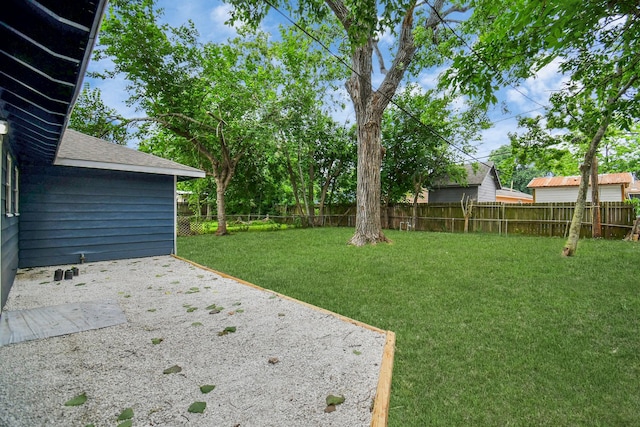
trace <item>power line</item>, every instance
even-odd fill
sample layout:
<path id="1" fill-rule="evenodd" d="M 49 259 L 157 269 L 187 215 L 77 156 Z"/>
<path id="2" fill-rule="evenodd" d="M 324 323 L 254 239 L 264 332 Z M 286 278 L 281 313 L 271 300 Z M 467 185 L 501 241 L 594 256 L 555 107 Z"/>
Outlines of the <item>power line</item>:
<path id="1" fill-rule="evenodd" d="M 519 117 L 525 114 L 526 114 L 537 111 L 547 108 L 548 107 L 543 106 L 534 109 L 519 113 L 520 114 L 510 116 L 508 117 L 497 120 L 492 121 L 492 124 L 495 124 L 504 121 Z"/>
<path id="2" fill-rule="evenodd" d="M 464 150 L 443 136 L 432 127 L 424 123 L 403 107 L 399 105 L 390 97 L 378 92 L 381 95 L 385 97 L 388 102 L 396 106 L 396 107 L 410 118 L 426 129 L 451 147 L 462 153 L 465 156 L 490 168 L 490 166 Z M 269 0 L 265 0 L 265 2 L 286 20 L 301 31 L 310 38 L 317 43 L 334 58 L 348 69 L 359 77 L 365 78 L 357 71 L 344 59 L 336 54 L 320 40 L 294 21 L 277 7 Z M 378 89 L 372 85 L 372 88 L 376 93 Z M 439 15 L 438 13 L 438 18 L 443 22 Z"/>
<path id="3" fill-rule="evenodd" d="M 424 1 L 438 18 L 441 23 L 449 29 L 449 31 L 465 45 L 475 57 L 476 57 L 484 64 L 494 73 L 499 76 L 498 79 L 499 82 L 503 82 L 503 80 L 499 75 L 492 65 L 487 62 L 476 50 L 471 47 L 463 37 L 457 34 L 457 33 L 441 16 L 437 9 L 431 5 L 428 1 Z M 520 94 L 525 98 L 543 108 L 547 108 L 547 106 L 541 104 L 523 92 L 517 87 L 508 82 L 506 82 L 508 86 Z"/>

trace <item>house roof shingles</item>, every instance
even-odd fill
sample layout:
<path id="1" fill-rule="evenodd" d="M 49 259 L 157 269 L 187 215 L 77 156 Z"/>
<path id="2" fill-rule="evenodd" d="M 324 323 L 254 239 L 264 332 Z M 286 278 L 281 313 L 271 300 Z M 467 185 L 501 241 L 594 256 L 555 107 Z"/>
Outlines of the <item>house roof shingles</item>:
<path id="1" fill-rule="evenodd" d="M 71 129 L 67 129 L 64 134 L 55 159 L 54 164 L 61 166 L 83 167 L 97 169 L 115 170 L 158 174 L 192 178 L 205 178 L 205 173 L 201 170 L 126 147 L 102 140 L 92 136 L 86 135 Z"/>
<path id="2" fill-rule="evenodd" d="M 531 180 L 527 187 L 530 188 L 559 187 L 567 187 L 578 186 L 581 181 L 581 176 L 559 176 L 557 177 L 545 177 L 535 178 Z M 598 185 L 609 185 L 622 184 L 627 185 L 633 183 L 633 176 L 629 173 L 615 173 L 611 174 L 602 174 L 598 175 Z"/>
<path id="3" fill-rule="evenodd" d="M 463 166 L 466 171 L 467 181 L 465 186 L 477 186 L 481 185 L 486 177 L 494 166 L 495 165 L 491 162 L 484 163 L 464 164 Z M 445 187 L 460 187 L 461 184 L 450 178 L 446 178 L 437 183 L 436 187 L 442 188 Z M 496 184 L 498 188 L 500 187 L 498 179 L 496 175 Z"/>

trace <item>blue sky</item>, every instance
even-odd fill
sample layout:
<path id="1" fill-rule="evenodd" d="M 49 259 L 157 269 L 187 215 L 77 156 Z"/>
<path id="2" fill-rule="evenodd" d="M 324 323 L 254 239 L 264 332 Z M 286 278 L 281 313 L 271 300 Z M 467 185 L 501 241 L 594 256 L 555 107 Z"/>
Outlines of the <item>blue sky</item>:
<path id="1" fill-rule="evenodd" d="M 536 78 L 526 79 L 517 89 L 510 87 L 502 89 L 498 95 L 500 103 L 488 113 L 495 126 L 483 132 L 481 141 L 477 145 L 477 153 L 466 160 L 471 161 L 477 159 L 484 161 L 492 150 L 509 142 L 508 132 L 518 132 L 516 115 L 521 114 L 534 117 L 543 111 L 541 105 L 546 105 L 550 94 L 560 89 L 563 82 L 562 76 L 558 72 L 558 62 L 553 62 L 537 74 Z M 183 0 L 179 2 L 164 0 L 159 0 L 157 4 L 165 10 L 164 19 L 173 26 L 178 26 L 191 18 L 204 41 L 222 42 L 236 34 L 233 28 L 224 24 L 229 17 L 230 6 L 219 1 L 205 0 Z M 138 117 L 142 113 L 137 113 L 134 108 L 126 106 L 124 102 L 128 96 L 125 89 L 126 83 L 122 78 L 105 81 L 87 79 L 91 86 L 101 88 L 103 101 L 126 117 Z M 430 69 L 422 72 L 415 81 L 426 89 L 435 87 L 437 76 L 443 69 Z M 339 94 L 344 98 L 347 109 L 334 115 L 341 122 L 347 121 L 355 123 L 355 116 L 346 90 L 341 90 Z M 278 24 L 284 20 L 273 11 L 262 24 L 262 30 L 276 35 Z M 108 64 L 91 61 L 89 65 L 89 71 L 103 70 Z M 388 48 L 393 41 L 384 36 L 380 40 L 381 50 Z M 376 72 L 372 81 L 375 87 L 381 83 L 383 76 Z"/>

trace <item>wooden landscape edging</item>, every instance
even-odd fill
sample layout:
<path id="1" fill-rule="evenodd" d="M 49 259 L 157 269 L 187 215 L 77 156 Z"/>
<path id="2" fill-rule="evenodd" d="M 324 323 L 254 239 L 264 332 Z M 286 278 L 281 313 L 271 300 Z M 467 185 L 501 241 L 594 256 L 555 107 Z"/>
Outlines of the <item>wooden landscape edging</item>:
<path id="1" fill-rule="evenodd" d="M 343 321 L 378 333 L 385 334 L 386 338 L 382 358 L 372 413 L 371 427 L 387 427 L 389 406 L 391 391 L 391 384 L 395 350 L 395 332 L 384 330 L 359 321 L 285 295 L 259 286 L 227 274 L 202 265 L 174 254 L 171 256 L 201 269 L 211 272 L 258 290 L 271 293 L 279 297 L 302 305 L 325 314 L 331 315 Z"/>

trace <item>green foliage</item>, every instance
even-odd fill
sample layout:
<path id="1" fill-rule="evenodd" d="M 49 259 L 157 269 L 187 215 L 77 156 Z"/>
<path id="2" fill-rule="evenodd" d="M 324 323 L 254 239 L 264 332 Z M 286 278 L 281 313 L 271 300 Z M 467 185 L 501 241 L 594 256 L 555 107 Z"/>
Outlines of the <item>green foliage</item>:
<path id="1" fill-rule="evenodd" d="M 230 333 L 235 333 L 236 331 L 236 327 L 234 326 L 230 326 L 232 327 L 225 327 L 222 331 L 218 332 L 218 336 L 222 336 L 226 335 Z"/>
<path id="2" fill-rule="evenodd" d="M 326 398 L 326 404 L 329 405 L 339 405 L 345 402 L 345 397 L 343 396 L 328 395 Z"/>
<path id="3" fill-rule="evenodd" d="M 442 27 L 456 25 L 451 15 L 468 10 L 467 2 L 458 1 L 429 3 L 400 0 L 389 0 L 377 2 L 354 0 L 339 2 L 309 0 L 292 3 L 284 1 L 257 5 L 247 0 L 229 0 L 234 7 L 231 22 L 240 22 L 257 27 L 272 6 L 287 9 L 300 26 L 327 29 L 336 36 L 331 43 L 350 56 L 350 60 L 340 60 L 346 74 L 350 75 L 346 83 L 346 88 L 352 100 L 356 117 L 358 147 L 356 196 L 359 206 L 356 217 L 356 233 L 351 243 L 358 246 L 385 240 L 378 219 L 371 222 L 371 218 L 378 218 L 380 213 L 380 181 L 381 158 L 380 130 L 383 114 L 397 90 L 406 73 L 440 65 L 445 54 L 458 44 L 457 38 L 449 36 Z M 396 39 L 388 53 L 392 62 L 388 70 L 378 40 L 387 34 Z M 372 57 L 374 53 L 378 57 L 382 80 L 376 90 L 371 84 L 374 73 Z M 306 202 L 307 216 L 311 216 L 310 204 Z M 312 186 L 312 179 L 306 184 Z"/>
<path id="4" fill-rule="evenodd" d="M 87 398 L 86 393 L 81 393 L 83 394 L 78 395 L 64 403 L 64 406 L 78 406 L 82 405 L 86 402 Z"/>
<path id="5" fill-rule="evenodd" d="M 126 420 L 133 418 L 134 414 L 134 412 L 132 408 L 126 408 L 126 409 L 122 411 L 122 413 L 118 416 L 117 420 L 119 421 Z"/>
<path id="6" fill-rule="evenodd" d="M 206 408 L 206 402 L 194 402 L 189 406 L 188 411 L 188 412 L 193 413 L 203 413 Z"/>
<path id="7" fill-rule="evenodd" d="M 264 220 L 244 221 L 238 217 L 238 219 L 229 222 L 226 229 L 231 233 L 248 231 L 252 232 L 271 231 L 277 231 L 300 227 L 301 224 L 288 225 L 279 223 L 273 220 Z M 208 234 L 215 233 L 218 227 L 218 223 L 215 221 L 199 221 L 195 224 L 191 226 L 195 234 Z"/>
<path id="8" fill-rule="evenodd" d="M 177 365 L 174 365 L 168 368 L 163 371 L 163 374 L 171 374 L 178 373 L 182 371 L 182 369 L 181 367 Z"/>
<path id="9" fill-rule="evenodd" d="M 627 131 L 616 128 L 612 129 L 609 137 L 604 140 L 599 153 L 599 167 L 601 171 L 606 173 L 623 172 L 630 172 L 634 174 L 636 178 L 640 178 L 640 124 L 636 124 Z"/>
<path id="10" fill-rule="evenodd" d="M 204 386 L 200 386 L 200 390 L 203 394 L 207 394 L 215 389 L 216 386 L 214 385 L 202 385 Z"/>
<path id="11" fill-rule="evenodd" d="M 640 103 L 636 94 L 640 86 L 640 62 L 636 56 L 640 46 L 640 23 L 637 18 L 637 7 L 631 2 L 588 2 L 557 0 L 542 2 L 536 0 L 506 1 L 483 0 L 475 3 L 473 18 L 467 22 L 467 32 L 478 34 L 478 43 L 474 44 L 472 53 L 466 52 L 456 57 L 453 68 L 446 73 L 445 78 L 449 86 L 461 89 L 488 104 L 495 101 L 494 92 L 507 81 L 514 82 L 531 77 L 553 61 L 557 62 L 559 70 L 570 80 L 561 90 L 551 94 L 545 115 L 546 125 L 541 127 L 539 119 L 520 121 L 529 128 L 523 146 L 528 150 L 544 149 L 566 150 L 583 153 L 587 173 L 601 140 L 612 133 L 608 128 L 610 124 L 620 129 L 629 130 L 635 118 L 640 115 Z M 546 129 L 560 129 L 553 137 Z"/>
<path id="12" fill-rule="evenodd" d="M 491 152 L 489 159 L 495 166 L 499 173 L 501 182 L 504 187 L 513 187 L 513 189 L 530 194 L 530 190 L 526 187 L 533 178 L 545 176 L 547 172 L 537 168 L 533 163 L 524 164 L 512 153 L 515 151 L 511 145 L 503 145 Z"/>
<path id="13" fill-rule="evenodd" d="M 555 60 L 559 71 L 570 81 L 560 90 L 551 94 L 545 116 L 547 129 L 556 129 L 564 132 L 564 137 L 584 153 L 580 167 L 581 177 L 576 206 L 569 231 L 568 239 L 561 252 L 567 257 L 576 253 L 588 187 L 588 178 L 601 141 L 610 134 L 609 125 L 628 130 L 640 114 L 640 100 L 637 95 L 640 85 L 640 61 L 636 53 L 640 50 L 640 22 L 636 4 L 632 2 L 616 2 L 565 0 L 538 1 L 534 0 L 506 1 L 480 0 L 475 3 L 473 18 L 467 27 L 469 31 L 475 31 L 473 24 L 480 24 L 480 33 L 472 51 L 457 56 L 454 69 L 447 72 L 448 86 L 462 89 L 487 105 L 495 100 L 493 93 L 504 81 L 516 81 L 533 76 Z"/>
<path id="14" fill-rule="evenodd" d="M 223 44 L 201 43 L 197 31 L 191 22 L 175 28 L 159 23 L 162 11 L 157 9 L 153 0 L 141 0 L 136 2 L 116 1 L 112 6 L 103 23 L 99 45 L 96 51 L 97 58 L 108 57 L 113 61 L 114 68 L 109 75 L 122 74 L 128 81 L 129 101 L 138 104 L 149 116 L 140 120 L 153 124 L 147 129 L 151 136 L 140 145 L 142 150 L 203 169 L 215 180 L 215 198 L 218 211 L 223 213 L 225 193 L 238 169 L 243 167 L 241 160 L 251 151 L 259 153 L 261 147 L 272 143 L 272 122 L 269 118 L 273 112 L 281 75 L 273 59 L 273 53 L 266 34 L 255 33 L 232 39 Z M 226 224 L 222 221 L 219 232 L 224 235 Z"/>
<path id="15" fill-rule="evenodd" d="M 440 425 L 635 425 L 640 404 L 638 318 L 640 303 L 636 265 L 640 252 L 640 245 L 632 242 L 604 240 L 580 240 L 580 254 L 572 258 L 559 257 L 556 250 L 562 239 L 489 235 L 385 231 L 395 244 L 355 248 L 345 244 L 353 231 L 345 228 L 315 228 L 263 235 L 243 233 L 232 239 L 214 239 L 211 235 L 177 238 L 180 255 L 264 287 L 395 333 L 397 339 L 389 417 L 389 427 Z"/>
<path id="16" fill-rule="evenodd" d="M 75 104 L 69 120 L 69 127 L 82 133 L 121 145 L 126 145 L 129 138 L 126 128 L 122 122 L 116 110 L 105 105 L 102 99 L 100 90 L 96 88 L 92 89 L 86 82 Z"/>
<path id="17" fill-rule="evenodd" d="M 630 198 L 632 199 L 627 199 L 626 202 L 634 206 L 635 212 L 637 216 L 640 216 L 640 198 Z"/>

